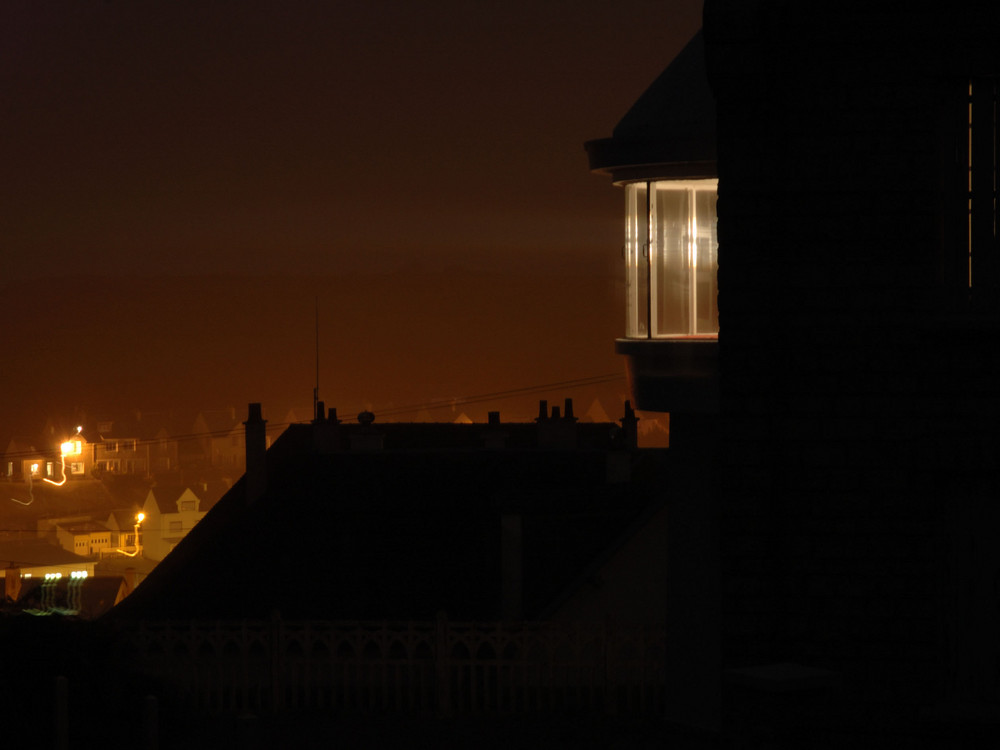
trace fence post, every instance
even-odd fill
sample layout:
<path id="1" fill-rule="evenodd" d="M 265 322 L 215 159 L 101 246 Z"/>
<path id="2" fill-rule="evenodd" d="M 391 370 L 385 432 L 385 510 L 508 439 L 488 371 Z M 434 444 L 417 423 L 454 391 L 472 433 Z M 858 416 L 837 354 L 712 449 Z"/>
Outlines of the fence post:
<path id="1" fill-rule="evenodd" d="M 436 623 L 435 676 L 435 689 L 437 708 L 438 713 L 443 716 L 449 716 L 451 712 L 450 679 L 448 644 L 448 625 L 446 612 L 438 612 Z"/>
<path id="2" fill-rule="evenodd" d="M 604 714 L 613 715 L 617 713 L 617 696 L 614 694 L 615 690 L 612 677 L 613 661 L 611 640 L 613 629 L 610 615 L 604 618 L 602 626 L 602 635 L 601 639 L 602 647 L 603 675 L 603 692 Z"/>
<path id="3" fill-rule="evenodd" d="M 54 681 L 54 745 L 57 750 L 68 750 L 68 739 L 69 734 L 68 725 L 69 718 L 68 711 L 68 679 L 64 676 L 57 676 Z"/>
<path id="4" fill-rule="evenodd" d="M 270 643 L 271 653 L 271 707 L 273 713 L 280 713 L 284 705 L 284 677 L 283 662 L 284 640 L 283 625 L 279 610 L 273 610 L 271 614 Z"/>
<path id="5" fill-rule="evenodd" d="M 142 750 L 157 750 L 158 740 L 158 700 L 156 696 L 152 695 L 148 695 L 144 697 L 142 717 L 142 741 L 141 746 Z"/>

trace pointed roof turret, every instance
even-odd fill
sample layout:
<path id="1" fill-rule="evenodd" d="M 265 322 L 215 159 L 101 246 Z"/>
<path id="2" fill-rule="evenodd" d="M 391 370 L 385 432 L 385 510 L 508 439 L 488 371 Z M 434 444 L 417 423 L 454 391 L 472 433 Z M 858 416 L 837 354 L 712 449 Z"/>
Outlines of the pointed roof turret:
<path id="1" fill-rule="evenodd" d="M 611 175 L 615 182 L 649 179 L 714 177 L 716 173 L 716 110 L 706 71 L 704 38 L 700 29 L 673 61 L 637 100 L 614 129 L 612 137 L 590 141 L 585 144 L 591 170 Z"/>

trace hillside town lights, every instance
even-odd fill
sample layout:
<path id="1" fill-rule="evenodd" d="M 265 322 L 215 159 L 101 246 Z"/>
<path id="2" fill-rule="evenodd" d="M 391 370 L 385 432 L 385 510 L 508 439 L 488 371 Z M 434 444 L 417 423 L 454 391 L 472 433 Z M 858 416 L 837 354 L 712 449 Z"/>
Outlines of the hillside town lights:
<path id="1" fill-rule="evenodd" d="M 719 329 L 717 299 L 718 246 L 716 208 L 717 196 L 717 179 L 653 180 L 625 184 L 626 210 L 626 239 L 625 246 L 627 299 L 626 339 L 716 337 Z"/>

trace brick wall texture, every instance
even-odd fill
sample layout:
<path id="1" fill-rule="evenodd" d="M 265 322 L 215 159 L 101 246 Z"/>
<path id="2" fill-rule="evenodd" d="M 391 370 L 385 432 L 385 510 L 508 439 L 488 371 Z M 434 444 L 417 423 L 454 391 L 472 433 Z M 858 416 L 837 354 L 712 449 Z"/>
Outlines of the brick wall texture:
<path id="1" fill-rule="evenodd" d="M 1000 487 L 997 464 L 1000 454 L 1000 332 L 986 252 L 967 285 L 966 94 L 969 77 L 1000 73 L 998 11 L 959 1 L 933 13 L 912 9 L 920 3 L 821 3 L 707 0 L 705 14 L 707 61 L 718 108 L 722 448 L 723 650 L 727 666 L 789 660 L 839 670 L 857 700 L 906 712 L 949 699 L 985 703 L 1000 701 L 1000 559 Z"/>

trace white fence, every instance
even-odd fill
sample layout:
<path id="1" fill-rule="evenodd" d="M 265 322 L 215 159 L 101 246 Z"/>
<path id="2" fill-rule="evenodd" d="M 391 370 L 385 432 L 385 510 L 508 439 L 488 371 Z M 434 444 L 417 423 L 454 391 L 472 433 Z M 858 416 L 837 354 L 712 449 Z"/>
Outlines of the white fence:
<path id="1" fill-rule="evenodd" d="M 123 628 L 122 634 L 132 647 L 137 667 L 160 685 L 166 699 L 202 714 L 312 710 L 358 713 L 514 714 L 603 712 L 627 715 L 650 715 L 664 711 L 665 648 L 663 627 L 540 623 L 396 622 L 286 622 L 276 618 L 270 622 L 142 623 Z"/>

